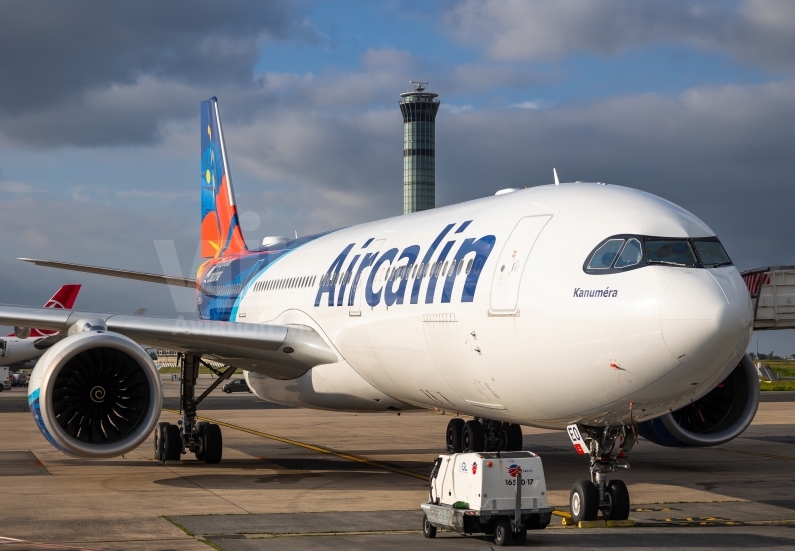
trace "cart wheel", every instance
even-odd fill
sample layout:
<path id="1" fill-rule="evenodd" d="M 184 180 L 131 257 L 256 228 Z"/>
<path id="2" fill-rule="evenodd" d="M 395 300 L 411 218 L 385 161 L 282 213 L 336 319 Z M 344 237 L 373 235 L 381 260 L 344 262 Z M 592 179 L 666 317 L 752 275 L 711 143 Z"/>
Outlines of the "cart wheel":
<path id="1" fill-rule="evenodd" d="M 503 546 L 510 545 L 512 541 L 511 525 L 509 521 L 505 519 L 500 519 L 495 522 L 494 529 L 494 538 L 496 546 Z"/>
<path id="2" fill-rule="evenodd" d="M 522 546 L 526 544 L 527 540 L 527 528 L 523 526 L 520 531 L 513 534 L 513 541 L 515 545 Z"/>
<path id="3" fill-rule="evenodd" d="M 425 538 L 435 538 L 437 530 L 437 528 L 432 525 L 429 521 L 426 514 L 424 514 L 423 519 L 423 534 Z"/>

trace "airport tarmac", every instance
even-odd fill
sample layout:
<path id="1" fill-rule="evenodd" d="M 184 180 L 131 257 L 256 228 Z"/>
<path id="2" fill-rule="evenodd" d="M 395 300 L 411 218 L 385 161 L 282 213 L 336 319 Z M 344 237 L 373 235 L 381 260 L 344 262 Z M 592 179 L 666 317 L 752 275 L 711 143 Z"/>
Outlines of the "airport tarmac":
<path id="1" fill-rule="evenodd" d="M 435 412 L 371 415 L 291 409 L 265 402 L 249 394 L 210 394 L 199 413 L 224 424 L 224 462 L 209 466 L 186 456 L 184 461 L 164 465 L 154 461 L 152 439 L 121 459 L 93 461 L 70 458 L 53 449 L 38 432 L 27 409 L 24 388 L 0 393 L 0 491 L 5 514 L 0 527 L 0 549 L 203 550 L 212 547 L 229 551 L 245 550 L 402 549 L 419 544 L 428 549 L 491 549 L 491 540 L 443 532 L 433 541 L 421 537 L 419 503 L 427 497 L 426 476 L 433 458 L 441 449 L 448 416 Z M 684 549 L 795 548 L 795 393 L 765 393 L 755 421 L 741 438 L 712 449 L 668 449 L 643 441 L 631 452 L 631 469 L 616 474 L 628 483 L 636 527 L 586 530 L 562 526 L 558 515 L 547 530 L 529 533 L 528 545 L 549 548 L 651 549 L 672 548 Z M 538 452 L 543 458 L 551 504 L 565 511 L 572 482 L 587 475 L 587 461 L 573 451 L 565 433 L 524 427 L 525 448 Z M 177 407 L 178 383 L 165 379 L 166 410 Z M 162 419 L 175 423 L 177 415 L 164 410 Z M 206 388 L 210 380 L 202 377 L 199 388 Z"/>

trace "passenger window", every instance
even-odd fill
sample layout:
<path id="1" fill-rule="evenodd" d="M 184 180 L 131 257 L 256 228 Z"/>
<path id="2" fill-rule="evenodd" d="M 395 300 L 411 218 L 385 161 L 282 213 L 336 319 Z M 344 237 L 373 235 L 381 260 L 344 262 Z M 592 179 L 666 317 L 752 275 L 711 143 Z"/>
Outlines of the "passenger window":
<path id="1" fill-rule="evenodd" d="M 473 258 L 472 260 L 471 258 L 467 264 L 466 270 L 466 274 L 470 274 L 473 262 Z"/>
<path id="2" fill-rule="evenodd" d="M 642 260 L 642 251 L 640 242 L 636 238 L 632 238 L 628 239 L 615 264 L 615 268 L 623 268 L 636 265 Z"/>
<path id="3" fill-rule="evenodd" d="M 624 241 L 623 239 L 610 239 L 600 247 L 593 255 L 588 265 L 588 269 L 594 269 L 598 270 L 605 269 L 609 269 L 619 252 Z"/>

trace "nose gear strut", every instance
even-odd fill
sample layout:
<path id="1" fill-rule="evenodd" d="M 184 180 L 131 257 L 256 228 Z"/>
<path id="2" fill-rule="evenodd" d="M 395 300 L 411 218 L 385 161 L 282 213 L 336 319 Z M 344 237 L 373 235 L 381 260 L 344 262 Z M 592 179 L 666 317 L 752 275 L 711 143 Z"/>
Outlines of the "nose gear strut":
<path id="1" fill-rule="evenodd" d="M 624 425 L 601 427 L 591 427 L 583 425 L 569 425 L 568 431 L 575 448 L 581 454 L 588 453 L 591 478 L 577 481 L 573 486 L 570 496 L 571 513 L 573 522 L 595 520 L 600 510 L 605 520 L 628 520 L 630 504 L 628 491 L 623 481 L 616 479 L 608 480 L 606 475 L 619 469 L 628 469 L 629 465 L 625 458 L 625 453 L 631 450 L 635 442 L 633 427 Z"/>

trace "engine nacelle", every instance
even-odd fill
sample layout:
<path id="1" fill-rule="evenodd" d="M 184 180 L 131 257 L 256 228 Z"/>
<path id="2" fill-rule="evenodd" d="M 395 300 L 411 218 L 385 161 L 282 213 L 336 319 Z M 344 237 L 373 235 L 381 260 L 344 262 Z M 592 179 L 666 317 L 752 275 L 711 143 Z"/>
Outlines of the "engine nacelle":
<path id="1" fill-rule="evenodd" d="M 744 355 L 739 365 L 714 389 L 698 400 L 676 411 L 639 424 L 639 434 L 657 444 L 670 447 L 699 447 L 720 445 L 737 437 L 750 425 L 757 411 L 760 391 L 757 371 L 749 355 Z"/>
<path id="2" fill-rule="evenodd" d="M 105 458 L 119 456 L 139 446 L 150 434 L 158 421 L 162 407 L 162 388 L 158 371 L 149 355 L 137 343 L 120 334 L 99 330 L 90 330 L 68 336 L 52 346 L 41 356 L 31 376 L 28 393 L 30 409 L 39 428 L 50 443 L 67 454 L 85 458 Z"/>

